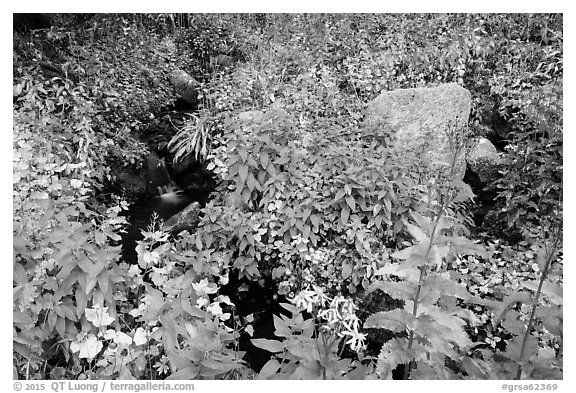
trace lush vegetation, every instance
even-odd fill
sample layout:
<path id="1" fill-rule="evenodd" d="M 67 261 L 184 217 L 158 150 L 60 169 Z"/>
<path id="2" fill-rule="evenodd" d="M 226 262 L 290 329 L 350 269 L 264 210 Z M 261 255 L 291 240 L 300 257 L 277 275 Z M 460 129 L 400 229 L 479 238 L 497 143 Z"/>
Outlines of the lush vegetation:
<path id="1" fill-rule="evenodd" d="M 562 15 L 365 15 L 181 15 L 68 15 L 55 15 L 53 28 L 14 33 L 14 194 L 14 374 L 16 378 L 45 379 L 427 379 L 562 379 L 563 344 L 562 259 L 562 110 L 563 43 Z M 416 154 L 410 162 L 389 146 L 394 132 L 362 126 L 366 104 L 384 90 L 435 85 L 454 81 L 472 92 L 473 106 L 469 125 L 475 136 L 486 136 L 504 146 L 505 163 L 496 184 L 496 198 L 483 227 L 475 227 L 469 215 L 475 199 L 470 187 L 447 172 L 431 172 Z M 122 213 L 131 202 L 117 185 L 124 168 L 140 168 L 150 148 L 140 137 L 165 117 L 162 109 L 175 100 L 167 75 L 177 67 L 185 70 L 200 80 L 199 109 L 185 120 L 168 145 L 177 159 L 192 156 L 206 163 L 219 179 L 213 198 L 202 209 L 198 229 L 171 234 L 154 218 L 137 245 L 138 263 L 128 263 L 121 257 L 121 234 L 127 224 Z M 261 370 L 254 370 L 243 358 L 239 340 L 254 335 L 260 315 L 237 313 L 238 305 L 222 290 L 233 279 L 272 287 L 281 310 L 273 319 L 275 338 L 252 338 L 253 345 L 269 352 L 270 359 Z M 214 59 L 225 54 L 235 61 L 218 68 Z"/>

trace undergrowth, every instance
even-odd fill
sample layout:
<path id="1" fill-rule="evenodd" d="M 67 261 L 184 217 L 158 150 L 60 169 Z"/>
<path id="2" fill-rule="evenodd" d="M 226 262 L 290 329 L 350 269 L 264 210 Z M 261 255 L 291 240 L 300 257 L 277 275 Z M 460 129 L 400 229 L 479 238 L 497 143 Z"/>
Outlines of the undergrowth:
<path id="1" fill-rule="evenodd" d="M 34 379 L 438 379 L 561 379 L 563 366 L 562 156 L 562 21 L 560 15 L 274 15 L 101 15 L 82 25 L 67 24 L 14 36 L 13 319 L 14 378 Z M 468 127 L 478 136 L 490 136 L 486 119 L 497 114 L 509 125 L 499 136 L 506 146 L 497 199 L 483 229 L 473 228 L 469 213 L 475 197 L 453 168 L 433 171 L 417 152 L 393 148 L 394 130 L 364 127 L 365 105 L 384 90 L 432 86 L 451 81 L 472 91 L 473 109 Z M 100 192 L 115 181 L 114 161 L 138 168 L 149 149 L 136 138 L 160 117 L 159 108 L 173 100 L 166 78 L 174 67 L 184 68 L 200 79 L 200 110 L 178 129 L 169 145 L 178 161 L 192 155 L 218 176 L 217 196 L 202 208 L 197 229 L 171 234 L 155 216 L 137 244 L 137 263 L 122 260 L 120 243 L 128 202 L 119 195 L 104 195 Z M 240 349 L 240 337 L 255 336 L 259 315 L 241 315 L 236 304 L 223 292 L 232 275 L 256 284 L 274 282 L 282 312 L 273 316 L 275 338 L 252 338 L 252 344 L 270 353 L 270 359 L 260 371 L 251 368 Z M 211 59 L 221 54 L 235 58 L 235 67 L 210 68 Z M 466 141 L 453 140 L 454 156 Z M 506 238 L 511 231 L 520 233 L 520 242 Z"/>

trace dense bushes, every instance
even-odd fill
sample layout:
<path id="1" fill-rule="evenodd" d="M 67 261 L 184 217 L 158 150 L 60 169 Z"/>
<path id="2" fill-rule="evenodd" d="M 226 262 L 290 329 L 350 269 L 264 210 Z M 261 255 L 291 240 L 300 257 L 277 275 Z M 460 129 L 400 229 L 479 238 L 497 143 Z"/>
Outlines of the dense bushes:
<path id="1" fill-rule="evenodd" d="M 14 37 L 14 326 L 15 376 L 22 378 L 263 378 L 390 378 L 402 368 L 404 379 L 562 378 L 562 27 L 559 15 L 162 15 L 92 15 L 91 22 Z M 507 158 L 489 228 L 470 230 L 467 209 L 472 197 L 469 187 L 445 174 L 432 173 L 415 157 L 409 162 L 388 146 L 394 130 L 376 130 L 362 126 L 365 105 L 383 90 L 457 82 L 472 91 L 474 106 L 470 124 L 476 135 L 499 136 Z M 155 218 L 137 245 L 138 263 L 128 266 L 120 257 L 119 234 L 126 222 L 119 213 L 127 206 L 121 198 L 97 193 L 112 179 L 111 162 L 139 162 L 147 148 L 134 137 L 160 116 L 158 110 L 173 98 L 165 77 L 176 66 L 201 76 L 200 109 L 170 143 L 178 159 L 192 153 L 219 176 L 218 195 L 204 207 L 198 229 L 171 236 Z M 259 315 L 241 315 L 223 290 L 232 275 L 277 287 L 283 313 L 273 317 L 276 339 L 254 338 L 253 345 L 271 352 L 271 359 L 259 373 L 249 368 L 239 352 L 239 337 L 253 335 Z M 244 61 L 230 68 L 210 69 L 210 57 L 226 53 Z M 510 228 L 522 232 L 516 245 L 500 238 Z M 494 130 L 490 121 L 496 114 L 507 126 Z"/>

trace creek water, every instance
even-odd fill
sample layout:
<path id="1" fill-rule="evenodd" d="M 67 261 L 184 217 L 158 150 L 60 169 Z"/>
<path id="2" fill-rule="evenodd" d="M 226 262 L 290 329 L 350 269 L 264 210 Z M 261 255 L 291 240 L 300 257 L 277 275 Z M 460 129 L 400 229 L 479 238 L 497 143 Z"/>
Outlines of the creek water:
<path id="1" fill-rule="evenodd" d="M 180 192 L 171 192 L 158 196 L 151 196 L 143 198 L 130 205 L 126 216 L 129 223 L 127 230 L 122 237 L 122 255 L 127 263 L 137 263 L 137 254 L 135 249 L 138 241 L 143 238 L 141 231 L 146 229 L 150 224 L 152 216 L 155 214 L 161 219 L 165 221 L 185 208 L 191 203 L 196 201 L 203 205 L 208 199 L 209 192 L 197 193 L 193 194 Z"/>
<path id="2" fill-rule="evenodd" d="M 137 242 L 143 238 L 142 232 L 150 225 L 152 216 L 156 214 L 159 219 L 165 221 L 185 208 L 192 202 L 199 202 L 202 207 L 208 200 L 211 189 L 204 189 L 191 192 L 178 191 L 175 183 L 171 178 L 169 169 L 162 158 L 155 154 L 151 154 L 146 160 L 145 168 L 148 187 L 148 195 L 131 204 L 126 214 L 129 225 L 126 232 L 122 236 L 122 253 L 124 261 L 130 264 L 136 264 L 138 259 L 136 250 Z M 236 271 L 231 273 L 230 282 L 221 288 L 221 293 L 229 296 L 236 306 L 236 311 L 239 315 L 246 316 L 252 313 L 255 317 L 253 322 L 254 332 L 252 337 L 245 333 L 239 338 L 239 349 L 246 352 L 244 359 L 254 371 L 259 371 L 270 358 L 270 353 L 253 345 L 250 340 L 256 338 L 278 339 L 274 334 L 273 314 L 278 314 L 283 311 L 278 304 L 275 285 L 269 282 L 262 286 L 255 282 L 245 279 L 239 279 Z"/>
<path id="3" fill-rule="evenodd" d="M 129 225 L 122 237 L 122 254 L 125 261 L 129 263 L 137 263 L 137 254 L 135 249 L 138 241 L 143 238 L 141 231 L 147 229 L 154 214 L 160 219 L 165 221 L 185 208 L 192 202 L 198 202 L 203 206 L 208 199 L 211 190 L 207 189 L 190 192 L 179 191 L 177 185 L 172 179 L 164 159 L 152 152 L 146 159 L 144 168 L 148 186 L 148 194 L 131 204 L 126 214 Z"/>

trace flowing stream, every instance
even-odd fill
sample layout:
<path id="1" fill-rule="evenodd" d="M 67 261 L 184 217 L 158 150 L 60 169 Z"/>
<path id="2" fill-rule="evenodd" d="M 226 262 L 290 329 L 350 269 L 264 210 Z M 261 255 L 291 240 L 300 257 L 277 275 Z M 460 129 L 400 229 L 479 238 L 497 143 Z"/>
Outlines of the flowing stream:
<path id="1" fill-rule="evenodd" d="M 192 202 L 199 202 L 202 206 L 208 201 L 211 188 L 193 192 L 184 192 L 179 190 L 172 178 L 164 159 L 153 153 L 147 157 L 145 167 L 148 190 L 148 195 L 131 204 L 126 214 L 129 224 L 127 232 L 122 235 L 122 253 L 124 261 L 130 264 L 136 264 L 138 259 L 136 250 L 137 242 L 143 238 L 141 231 L 146 229 L 150 225 L 152 216 L 156 214 L 157 218 L 165 221 L 185 208 Z M 238 314 L 244 316 L 251 314 L 255 316 L 253 337 L 243 333 L 239 340 L 239 348 L 247 353 L 244 358 L 255 371 L 259 371 L 270 358 L 270 352 L 256 347 L 250 342 L 251 338 L 257 338 L 278 339 L 274 335 L 273 315 L 283 312 L 277 301 L 275 285 L 270 282 L 263 286 L 245 279 L 239 280 L 237 274 L 232 273 L 230 282 L 221 288 L 221 293 L 229 296 L 236 305 Z"/>
<path id="2" fill-rule="evenodd" d="M 203 206 L 209 198 L 210 190 L 205 190 L 194 192 L 195 193 L 179 191 L 174 181 L 172 180 L 164 159 L 153 153 L 147 157 L 145 167 L 148 184 L 149 193 L 150 194 L 131 204 L 126 215 L 129 225 L 127 232 L 122 235 L 122 253 L 125 261 L 129 263 L 137 263 L 137 254 L 135 249 L 138 241 L 143 238 L 141 231 L 146 229 L 150 225 L 152 216 L 156 214 L 159 219 L 165 221 L 185 208 L 191 203 L 197 201 Z"/>

